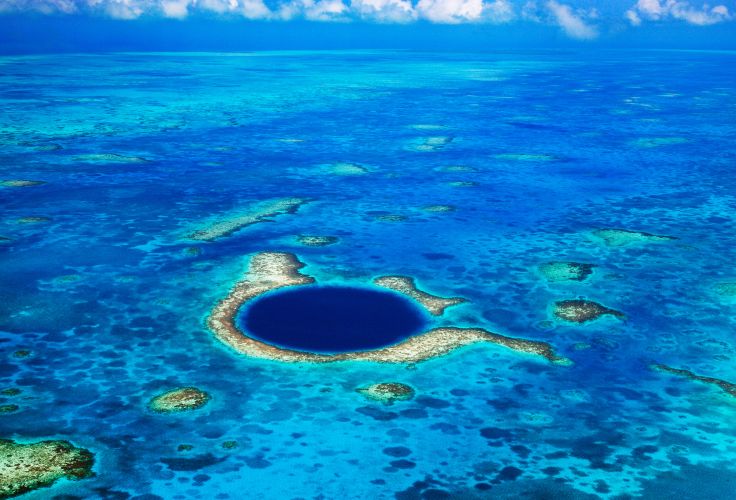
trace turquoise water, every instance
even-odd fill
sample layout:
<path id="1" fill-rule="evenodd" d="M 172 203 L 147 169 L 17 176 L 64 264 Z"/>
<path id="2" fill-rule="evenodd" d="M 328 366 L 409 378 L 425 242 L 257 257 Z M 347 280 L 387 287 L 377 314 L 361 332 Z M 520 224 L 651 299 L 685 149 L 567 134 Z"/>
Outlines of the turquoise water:
<path id="1" fill-rule="evenodd" d="M 20 388 L 21 395 L 0 397 L 0 404 L 18 404 L 19 410 L 0 414 L 0 436 L 20 440 L 62 438 L 96 452 L 95 478 L 58 484 L 26 498 L 511 498 L 729 498 L 736 485 L 736 399 L 715 386 L 649 369 L 653 362 L 736 383 L 736 268 L 736 175 L 734 53 L 682 52 L 520 52 L 465 54 L 366 51 L 235 54 L 108 54 L 0 58 L 0 178 L 44 181 L 37 186 L 1 186 L 0 254 L 0 388 Z M 430 324 L 481 327 L 506 335 L 548 342 L 574 364 L 564 367 L 492 344 L 477 344 L 413 366 L 359 362 L 293 365 L 241 357 L 219 342 L 204 325 L 208 312 L 243 275 L 250 255 L 263 251 L 294 252 L 320 284 L 368 286 L 375 276 L 412 275 L 420 288 L 436 295 L 467 298 Z M 309 200 L 294 213 L 283 213 L 208 242 L 187 237 L 207 224 L 254 211 L 260 202 L 284 197 Z M 181 385 L 209 391 L 213 400 L 198 411 L 161 415 L 146 409 L 151 397 Z M 581 297 L 625 313 L 581 324 L 566 323 L 553 316 L 553 302 Z M 387 406 L 368 400 L 355 389 L 387 380 L 409 384 L 418 392 L 414 399 Z M 594 264 L 592 274 L 583 281 L 546 279 L 538 266 L 555 260 Z M 596 230 L 618 228 L 677 238 L 638 241 L 602 239 Z M 336 236 L 335 244 L 303 246 L 299 235 Z"/>

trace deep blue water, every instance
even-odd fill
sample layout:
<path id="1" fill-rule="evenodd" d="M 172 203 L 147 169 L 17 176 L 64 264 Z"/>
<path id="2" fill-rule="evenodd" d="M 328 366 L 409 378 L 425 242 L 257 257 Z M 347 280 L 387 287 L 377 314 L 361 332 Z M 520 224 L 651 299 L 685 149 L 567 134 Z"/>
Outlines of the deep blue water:
<path id="1" fill-rule="evenodd" d="M 0 388 L 21 388 L 20 396 L 0 396 L 0 404 L 18 404 L 18 411 L 0 414 L 0 436 L 23 440 L 63 438 L 97 453 L 95 478 L 61 483 L 26 498 L 239 498 L 434 498 L 731 498 L 736 480 L 736 400 L 717 387 L 649 369 L 653 361 L 736 383 L 736 175 L 736 87 L 733 52 L 646 51 L 437 53 L 358 51 L 233 54 L 122 54 L 0 57 L 0 178 L 45 181 L 30 187 L 0 187 L 0 292 Z M 250 254 L 263 251 L 292 251 L 306 264 L 302 271 L 324 286 L 368 286 L 377 275 L 414 276 L 419 287 L 433 294 L 467 299 L 427 325 L 479 326 L 502 334 L 548 342 L 573 364 L 560 366 L 495 345 L 474 345 L 414 366 L 357 362 L 315 365 L 285 364 L 239 356 L 217 341 L 205 326 L 206 314 L 244 274 Z M 209 243 L 186 238 L 211 222 L 253 212 L 263 201 L 287 197 L 310 199 L 296 213 L 277 216 Z M 178 386 L 197 386 L 213 395 L 204 409 L 161 416 L 146 409 L 151 397 Z M 625 320 L 610 316 L 581 325 L 560 322 L 551 311 L 555 301 L 580 297 L 623 311 Z M 412 385 L 417 397 L 385 407 L 355 390 L 387 380 Z M 538 267 L 553 260 L 595 264 L 586 281 L 548 281 Z M 611 247 L 594 234 L 600 228 L 621 228 L 678 238 Z M 298 235 L 335 235 L 335 245 L 302 246 Z"/>
<path id="2" fill-rule="evenodd" d="M 426 323 L 424 316 L 417 307 L 396 294 L 364 288 L 346 287 L 314 287 L 310 286 L 278 291 L 256 299 L 243 310 L 239 319 L 243 329 L 254 337 L 271 344 L 307 352 L 332 353 L 374 349 L 394 344 L 410 336 L 421 332 Z"/>

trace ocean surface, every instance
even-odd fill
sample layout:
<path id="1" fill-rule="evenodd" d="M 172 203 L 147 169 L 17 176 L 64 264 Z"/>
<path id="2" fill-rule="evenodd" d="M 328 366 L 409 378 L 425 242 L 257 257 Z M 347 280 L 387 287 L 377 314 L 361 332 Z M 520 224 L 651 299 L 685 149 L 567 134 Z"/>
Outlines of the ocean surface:
<path id="1" fill-rule="evenodd" d="M 239 53 L 128 53 L 0 57 L 0 179 L 43 181 L 26 185 L 5 181 L 0 192 L 0 389 L 18 388 L 21 394 L 0 397 L 0 404 L 19 407 L 0 414 L 0 437 L 17 440 L 64 439 L 95 452 L 95 478 L 61 482 L 23 497 L 30 499 L 333 499 L 337 498 L 726 499 L 736 491 L 736 397 L 705 376 L 736 384 L 736 52 L 649 51 L 434 53 L 388 51 Z M 327 286 L 368 286 L 379 275 L 411 275 L 423 291 L 468 300 L 428 323 L 483 328 L 503 335 L 547 342 L 573 363 L 562 366 L 490 343 L 479 343 L 415 365 L 369 363 L 291 364 L 243 357 L 217 340 L 204 324 L 209 311 L 244 274 L 250 255 L 265 251 L 292 252 L 307 265 L 301 271 Z M 210 241 L 192 240 L 192 232 L 257 211 L 260 203 L 287 198 L 308 200 L 296 211 L 273 216 Z M 195 386 L 213 396 L 203 409 L 173 414 L 156 414 L 147 408 L 151 397 L 181 386 Z M 554 316 L 554 302 L 582 298 L 622 312 L 577 325 Z M 414 399 L 384 406 L 355 390 L 378 382 L 401 382 L 417 390 Z M 545 262 L 591 263 L 593 272 L 584 280 L 558 279 L 543 272 Z M 332 236 L 323 246 L 305 245 L 300 236 Z M 652 369 L 658 363 L 692 375 Z M 600 233 L 603 228 L 647 233 Z"/>

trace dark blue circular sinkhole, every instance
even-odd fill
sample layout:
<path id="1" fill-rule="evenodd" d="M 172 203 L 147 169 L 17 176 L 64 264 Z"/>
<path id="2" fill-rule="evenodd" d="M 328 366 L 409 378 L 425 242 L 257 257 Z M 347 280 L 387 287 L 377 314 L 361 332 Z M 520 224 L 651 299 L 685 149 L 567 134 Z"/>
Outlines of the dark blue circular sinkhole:
<path id="1" fill-rule="evenodd" d="M 423 330 L 426 324 L 426 315 L 411 302 L 395 293 L 366 288 L 334 286 L 299 286 L 270 293 L 255 299 L 239 313 L 238 324 L 249 336 L 267 343 L 296 350 L 329 354 L 376 349 L 394 344 Z"/>

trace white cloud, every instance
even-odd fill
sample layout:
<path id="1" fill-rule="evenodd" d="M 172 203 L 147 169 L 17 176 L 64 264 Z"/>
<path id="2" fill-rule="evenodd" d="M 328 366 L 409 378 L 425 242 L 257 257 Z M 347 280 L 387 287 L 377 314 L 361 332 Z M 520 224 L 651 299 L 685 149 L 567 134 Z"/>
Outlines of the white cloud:
<path id="1" fill-rule="evenodd" d="M 0 12 L 34 11 L 49 14 L 59 13 L 72 14 L 80 13 L 105 15 L 117 19 L 135 19 L 144 15 L 180 19 L 199 13 L 236 16 L 252 20 L 279 20 L 304 19 L 312 21 L 362 21 L 382 23 L 408 23 L 418 21 L 445 24 L 475 23 L 498 24 L 510 23 L 515 21 L 559 26 L 569 37 L 581 40 L 591 40 L 598 36 L 598 24 L 604 24 L 606 20 L 600 20 L 596 9 L 573 7 L 582 4 L 581 0 L 0 0 Z M 641 25 L 646 21 L 680 20 L 695 25 L 708 25 L 735 19 L 724 4 L 695 6 L 692 2 L 704 0 L 636 0 L 636 4 L 621 13 L 633 27 Z"/>
<path id="2" fill-rule="evenodd" d="M 412 21 L 416 19 L 416 13 L 410 0 L 353 0 L 351 3 L 351 8 L 354 14 L 360 18 L 385 23 L 403 23 Z"/>
<path id="3" fill-rule="evenodd" d="M 483 18 L 494 24 L 504 24 L 513 21 L 516 17 L 516 13 L 512 4 L 507 0 L 493 0 L 495 1 L 485 2 L 483 9 L 484 9 Z"/>
<path id="4" fill-rule="evenodd" d="M 554 0 L 549 0 L 546 5 L 552 16 L 554 21 L 560 26 L 567 35 L 573 38 L 586 40 L 596 38 L 598 34 L 596 28 L 586 22 L 583 16 L 588 17 L 595 17 L 595 15 L 579 13 L 574 12 L 569 5 L 559 3 Z"/>
<path id="5" fill-rule="evenodd" d="M 317 21 L 337 21 L 346 20 L 345 15 L 349 8 L 340 0 L 293 0 L 281 4 L 275 15 L 278 19 L 287 20 L 301 17 L 308 20 Z"/>
<path id="6" fill-rule="evenodd" d="M 640 25 L 643 19 L 655 21 L 664 20 L 669 18 L 684 21 L 690 24 L 704 26 L 731 20 L 732 16 L 725 5 L 717 5 L 711 8 L 707 3 L 699 7 L 694 6 L 685 0 L 638 0 L 636 4 L 630 9 L 625 14 L 630 23 L 636 26 Z"/>
<path id="7" fill-rule="evenodd" d="M 450 24 L 456 24 L 466 22 L 474 22 L 479 20 L 483 12 L 483 0 L 419 0 L 415 7 L 420 17 L 427 20 L 435 23 Z"/>
<path id="8" fill-rule="evenodd" d="M 188 10 L 190 2 L 189 0 L 165 0 L 161 2 L 161 8 L 165 17 L 174 18 L 185 18 L 188 14 Z"/>

